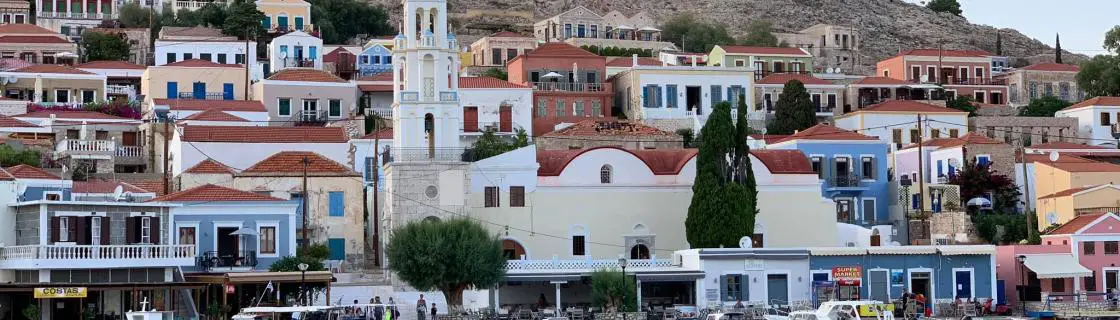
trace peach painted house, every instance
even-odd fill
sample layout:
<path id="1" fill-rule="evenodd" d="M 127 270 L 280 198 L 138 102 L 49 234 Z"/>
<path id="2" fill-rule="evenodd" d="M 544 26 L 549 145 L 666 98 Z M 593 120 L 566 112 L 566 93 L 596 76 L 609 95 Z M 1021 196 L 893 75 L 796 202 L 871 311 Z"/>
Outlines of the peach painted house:
<path id="1" fill-rule="evenodd" d="M 876 63 L 876 75 L 884 77 L 907 81 L 917 84 L 925 84 L 942 87 L 943 91 L 933 93 L 935 100 L 937 95 L 944 97 L 967 96 L 980 103 L 999 104 L 1007 104 L 1008 85 L 1005 79 L 993 78 L 990 70 L 992 63 L 992 54 L 983 51 L 965 50 L 913 49 Z"/>
<path id="2" fill-rule="evenodd" d="M 1061 161 L 1056 162 L 1042 161 L 1035 163 L 1034 176 L 1036 182 L 1028 187 L 1035 189 L 1037 207 L 1036 214 L 1039 230 L 1044 230 L 1052 225 L 1064 224 L 1080 215 L 1120 211 L 1120 204 L 1116 200 L 1119 195 L 1111 185 L 1120 182 L 1120 165 L 1090 160 L 1077 162 Z M 1073 156 L 1061 155 L 1060 158 L 1079 158 Z"/>

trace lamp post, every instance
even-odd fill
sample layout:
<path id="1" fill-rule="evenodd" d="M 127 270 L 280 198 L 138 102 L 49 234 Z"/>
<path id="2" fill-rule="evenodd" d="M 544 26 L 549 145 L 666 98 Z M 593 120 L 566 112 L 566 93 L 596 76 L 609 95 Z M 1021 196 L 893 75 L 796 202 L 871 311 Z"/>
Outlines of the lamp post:
<path id="1" fill-rule="evenodd" d="M 1019 300 L 1020 306 L 1024 316 L 1028 315 L 1025 306 L 1026 293 L 1027 287 L 1026 280 L 1026 275 L 1024 271 L 1025 255 L 1019 255 L 1015 258 L 1018 262 L 1018 268 L 1020 276 L 1019 294 Z"/>
<path id="2" fill-rule="evenodd" d="M 306 272 L 309 267 L 309 265 L 305 263 L 299 263 L 297 266 L 301 273 L 300 292 L 300 300 L 303 306 L 308 306 L 306 294 L 305 280 L 305 276 Z"/>
<path id="3" fill-rule="evenodd" d="M 618 257 L 618 263 L 621 267 L 623 278 L 624 290 L 622 296 L 622 302 L 620 306 L 620 312 L 622 306 L 629 302 L 625 302 L 625 290 L 629 290 L 629 286 L 625 278 L 626 276 L 626 268 L 629 260 L 623 256 Z M 627 315 L 623 310 L 623 319 L 626 320 Z"/>

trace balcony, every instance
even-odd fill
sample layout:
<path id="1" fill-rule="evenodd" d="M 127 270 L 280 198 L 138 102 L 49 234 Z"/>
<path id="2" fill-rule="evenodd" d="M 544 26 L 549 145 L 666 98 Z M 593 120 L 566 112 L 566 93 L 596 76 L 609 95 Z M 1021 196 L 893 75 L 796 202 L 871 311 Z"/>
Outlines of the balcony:
<path id="1" fill-rule="evenodd" d="M 464 121 L 463 125 L 462 132 L 468 134 L 480 134 L 492 129 L 498 134 L 510 134 L 517 131 L 520 127 L 515 125 L 511 122 L 491 121 L 493 122 L 470 122 Z"/>
<path id="2" fill-rule="evenodd" d="M 458 97 L 457 92 L 452 91 L 450 92 L 440 92 L 439 95 L 439 100 L 442 102 L 454 102 L 458 101 Z"/>
<path id="3" fill-rule="evenodd" d="M 402 92 L 401 91 L 399 100 L 403 102 L 414 102 L 419 101 L 419 92 Z"/>
<path id="4" fill-rule="evenodd" d="M 231 253 L 221 253 L 214 251 L 209 251 L 204 253 L 197 258 L 197 266 L 208 271 L 235 271 L 239 270 L 246 271 L 251 270 L 257 266 L 257 259 L 255 251 L 239 251 Z"/>
<path id="5" fill-rule="evenodd" d="M 69 157 L 77 159 L 101 159 L 105 160 L 115 157 L 122 159 L 142 159 L 144 154 L 142 146 L 123 146 L 112 140 L 94 140 L 66 139 L 57 143 L 55 149 L 56 155 L 60 158 L 65 157 Z"/>
<path id="6" fill-rule="evenodd" d="M 204 7 L 205 5 L 213 3 L 225 6 L 227 1 L 223 0 L 214 0 L 212 1 L 173 1 L 173 8 L 176 12 L 182 9 L 190 10 L 192 11 Z"/>
<path id="7" fill-rule="evenodd" d="M 847 175 L 843 176 L 839 176 L 828 178 L 826 181 L 828 188 L 833 189 L 867 189 L 868 185 L 861 177 L 852 175 Z"/>
<path id="8" fill-rule="evenodd" d="M 327 110 L 300 110 L 295 113 L 292 118 L 292 122 L 299 126 L 321 126 L 326 124 L 329 120 Z"/>
<path id="9" fill-rule="evenodd" d="M 910 82 L 915 83 L 934 83 L 942 85 L 983 85 L 1002 86 L 1007 85 L 1007 80 L 1002 78 L 961 78 L 950 76 L 924 81 L 921 79 L 911 79 Z"/>
<path id="10" fill-rule="evenodd" d="M 314 59 L 300 58 L 284 58 L 281 62 L 283 68 L 291 68 L 295 67 L 306 68 L 314 68 L 316 63 Z"/>
<path id="11" fill-rule="evenodd" d="M 151 245 L 137 244 L 135 245 L 28 245 L 0 247 L 0 268 L 9 269 L 31 270 L 42 269 L 70 269 L 77 265 L 86 268 L 130 268 L 188 266 L 195 262 L 195 245 Z"/>
<path id="12" fill-rule="evenodd" d="M 604 91 L 604 87 L 603 83 L 566 82 L 532 82 L 533 90 L 544 91 L 554 91 L 577 92 L 600 92 Z"/>
<path id="13" fill-rule="evenodd" d="M 118 13 L 97 13 L 75 12 L 45 12 L 38 12 L 38 18 L 47 19 L 68 19 L 91 20 L 114 20 L 118 18 Z"/>
<path id="14" fill-rule="evenodd" d="M 229 94 L 231 95 L 230 99 L 226 99 L 226 94 L 222 92 L 179 92 L 178 98 L 183 99 L 210 100 L 232 100 L 232 93 Z"/>
<path id="15" fill-rule="evenodd" d="M 769 75 L 774 74 L 803 74 L 810 75 L 812 72 L 805 70 L 783 70 L 779 71 L 765 70 L 756 70 L 754 71 L 755 75 L 755 80 L 759 80 Z"/>
<path id="16" fill-rule="evenodd" d="M 542 273 L 546 271 L 555 271 L 590 272 L 606 269 L 621 269 L 617 259 L 612 259 L 592 260 L 588 259 L 568 260 L 551 259 L 549 260 L 507 260 L 506 269 L 508 274 L 527 273 Z M 680 270 L 679 267 L 674 266 L 671 259 L 629 259 L 626 267 L 628 272 L 654 271 L 668 269 Z"/>
<path id="17" fill-rule="evenodd" d="M 142 147 L 138 146 L 119 146 L 116 153 L 117 157 L 122 158 L 142 158 L 143 153 L 142 151 Z"/>

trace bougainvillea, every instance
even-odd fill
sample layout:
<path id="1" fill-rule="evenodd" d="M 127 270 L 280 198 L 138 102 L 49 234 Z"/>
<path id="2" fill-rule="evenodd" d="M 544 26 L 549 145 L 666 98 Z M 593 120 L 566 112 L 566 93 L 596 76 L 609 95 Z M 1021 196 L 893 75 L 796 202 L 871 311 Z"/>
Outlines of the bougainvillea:
<path id="1" fill-rule="evenodd" d="M 38 103 L 29 103 L 27 107 L 29 112 L 50 111 L 59 112 L 86 111 L 97 112 L 109 115 L 126 118 L 137 119 L 141 119 L 141 113 L 139 109 L 139 104 L 135 102 L 125 102 L 113 100 L 115 101 L 107 101 L 93 102 L 82 104 L 50 104 L 46 105 Z"/>

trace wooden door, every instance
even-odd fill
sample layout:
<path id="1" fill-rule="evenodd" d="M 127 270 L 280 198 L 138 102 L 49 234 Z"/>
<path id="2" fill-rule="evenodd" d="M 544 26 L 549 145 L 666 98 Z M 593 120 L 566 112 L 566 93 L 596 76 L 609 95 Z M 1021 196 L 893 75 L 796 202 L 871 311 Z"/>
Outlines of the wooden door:
<path id="1" fill-rule="evenodd" d="M 127 146 L 138 146 L 138 137 L 137 132 L 122 132 L 122 145 Z"/>
<path id="2" fill-rule="evenodd" d="M 502 132 L 512 132 L 512 108 L 509 106 L 501 106 L 499 110 L 499 130 Z"/>
<path id="3" fill-rule="evenodd" d="M 478 123 L 478 107 L 469 106 L 464 108 L 464 132 L 479 132 Z"/>

